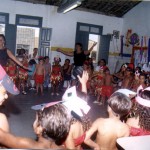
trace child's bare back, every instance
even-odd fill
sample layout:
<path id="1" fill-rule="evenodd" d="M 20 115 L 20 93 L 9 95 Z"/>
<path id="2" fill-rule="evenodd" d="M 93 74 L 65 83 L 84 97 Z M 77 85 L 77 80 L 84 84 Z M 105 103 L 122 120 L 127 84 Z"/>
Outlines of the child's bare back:
<path id="1" fill-rule="evenodd" d="M 119 120 L 113 119 L 115 118 L 111 118 L 103 119 L 105 118 L 101 118 L 97 120 L 98 126 L 98 131 L 96 139 L 96 142 L 99 146 L 101 150 L 117 150 L 116 144 L 116 140 L 121 137 L 128 136 L 129 134 L 129 127 L 124 123 L 123 123 Z"/>

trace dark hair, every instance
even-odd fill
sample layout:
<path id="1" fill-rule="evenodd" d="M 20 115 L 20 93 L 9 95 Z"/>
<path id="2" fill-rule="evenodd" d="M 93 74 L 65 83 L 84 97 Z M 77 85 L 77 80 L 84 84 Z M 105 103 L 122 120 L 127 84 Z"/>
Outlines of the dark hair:
<path id="1" fill-rule="evenodd" d="M 103 61 L 105 66 L 106 64 L 106 60 L 104 59 L 100 59 L 98 62 L 98 66 L 102 60 Z"/>
<path id="2" fill-rule="evenodd" d="M 129 66 L 128 68 L 127 66 L 126 71 L 133 72 L 133 68 L 132 70 Z"/>
<path id="3" fill-rule="evenodd" d="M 128 97 L 124 94 L 117 92 L 115 92 L 115 93 L 111 95 L 111 96 L 108 100 L 108 104 L 112 110 L 115 114 L 121 116 L 119 117 L 123 116 L 128 113 L 131 108 L 131 101 L 129 97 Z"/>
<path id="4" fill-rule="evenodd" d="M 140 73 L 141 71 L 141 67 L 138 66 L 134 69 L 136 70 L 137 69 Z"/>
<path id="5" fill-rule="evenodd" d="M 147 77 L 145 73 L 141 73 L 140 76 L 144 76 L 146 80 Z"/>
<path id="6" fill-rule="evenodd" d="M 50 138 L 54 140 L 57 145 L 62 144 L 62 142 L 64 142 L 69 132 L 70 128 L 71 120 L 71 116 L 70 112 L 64 105 L 60 104 L 56 104 L 56 105 L 51 106 L 47 108 L 44 108 L 44 110 L 38 112 L 38 124 L 42 126 L 43 130 L 43 134 L 42 132 L 43 137 L 48 138 Z"/>
<path id="7" fill-rule="evenodd" d="M 146 84 L 147 79 L 147 75 L 145 73 L 141 73 L 139 77 L 143 76 L 145 79 L 144 84 Z"/>
<path id="8" fill-rule="evenodd" d="M 75 46 L 79 45 L 81 48 L 82 50 L 83 46 L 81 43 L 77 42 L 75 45 Z"/>
<path id="9" fill-rule="evenodd" d="M 5 34 L 0 34 L 0 37 L 2 37 L 4 41 L 4 46 L 6 46 L 6 39 L 4 35 Z"/>
<path id="10" fill-rule="evenodd" d="M 33 65 L 37 63 L 36 62 L 34 59 L 32 59 L 29 61 L 29 65 Z"/>
<path id="11" fill-rule="evenodd" d="M 139 123 L 140 127 L 146 130 L 150 131 L 150 108 L 139 104 L 138 102 L 136 105 L 136 108 L 135 113 L 138 114 L 139 118 Z M 146 90 L 144 90 L 144 91 L 140 93 L 140 95 L 143 99 L 150 100 L 150 91 Z"/>
<path id="12" fill-rule="evenodd" d="M 122 71 L 122 67 L 125 65 L 127 65 L 127 63 L 123 63 L 125 64 L 122 64 L 118 72 L 116 73 L 120 73 Z"/>
<path id="13" fill-rule="evenodd" d="M 44 62 L 44 57 L 40 56 L 38 59 L 38 61 L 39 61 L 43 60 Z"/>
<path id="14" fill-rule="evenodd" d="M 70 64 L 70 59 L 65 59 L 65 61 L 69 61 Z"/>
<path id="15" fill-rule="evenodd" d="M 49 56 L 45 56 L 44 59 L 49 59 Z"/>

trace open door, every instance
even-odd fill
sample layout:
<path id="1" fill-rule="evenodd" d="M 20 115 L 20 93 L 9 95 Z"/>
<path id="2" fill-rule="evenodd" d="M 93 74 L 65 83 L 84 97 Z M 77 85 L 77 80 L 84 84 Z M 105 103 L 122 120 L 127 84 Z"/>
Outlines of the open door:
<path id="1" fill-rule="evenodd" d="M 83 46 L 83 50 L 88 50 L 89 34 L 88 32 L 81 31 L 80 30 L 76 36 L 76 43 L 81 43 Z"/>
<path id="2" fill-rule="evenodd" d="M 6 24 L 5 29 L 6 44 L 7 48 L 11 50 L 11 51 L 15 56 L 16 48 L 16 29 L 17 29 L 16 25 L 12 24 Z"/>
<path id="3" fill-rule="evenodd" d="M 99 55 L 98 59 L 99 58 L 98 60 L 103 59 L 105 59 L 108 64 L 108 60 L 109 52 L 110 42 L 111 36 L 109 35 L 102 35 L 100 38 L 99 54 Z"/>

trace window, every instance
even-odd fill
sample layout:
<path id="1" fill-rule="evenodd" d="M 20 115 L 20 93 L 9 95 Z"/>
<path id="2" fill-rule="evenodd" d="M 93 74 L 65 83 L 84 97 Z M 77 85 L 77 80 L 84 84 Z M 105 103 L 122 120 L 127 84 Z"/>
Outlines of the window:
<path id="1" fill-rule="evenodd" d="M 33 48 L 38 48 L 39 44 L 39 37 L 40 29 L 42 26 L 42 17 L 32 16 L 21 15 L 17 14 L 16 17 L 17 32 L 17 36 L 16 45 L 17 52 L 15 52 L 17 55 L 20 50 L 21 49 L 25 49 L 25 50 L 27 54 L 31 54 L 33 52 Z"/>

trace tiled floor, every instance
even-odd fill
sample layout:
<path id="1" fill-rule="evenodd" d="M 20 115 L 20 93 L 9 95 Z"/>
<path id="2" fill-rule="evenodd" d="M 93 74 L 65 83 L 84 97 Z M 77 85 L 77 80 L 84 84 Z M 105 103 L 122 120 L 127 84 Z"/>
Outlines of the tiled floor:
<path id="1" fill-rule="evenodd" d="M 5 101 L 4 105 L 5 106 L 1 108 L 1 111 L 5 113 L 7 115 L 9 122 L 11 130 L 11 132 L 18 136 L 21 136 L 34 138 L 36 137 L 33 131 L 32 126 L 33 123 L 35 118 L 35 111 L 31 109 L 31 106 L 43 103 L 45 103 L 53 101 L 61 100 L 61 95 L 62 97 L 63 91 L 60 96 L 51 96 L 50 93 L 51 93 L 49 88 L 48 91 L 44 91 L 44 95 L 43 96 L 37 95 L 35 95 L 35 91 L 28 91 L 28 93 L 27 95 L 23 95 L 21 94 L 17 96 L 15 96 L 9 95 L 9 98 Z M 106 117 L 107 115 L 106 109 L 106 105 L 98 106 L 100 105 L 94 104 L 93 103 L 95 97 L 90 97 L 89 104 L 91 107 L 91 109 L 89 113 L 88 114 L 92 121 L 99 117 Z"/>

